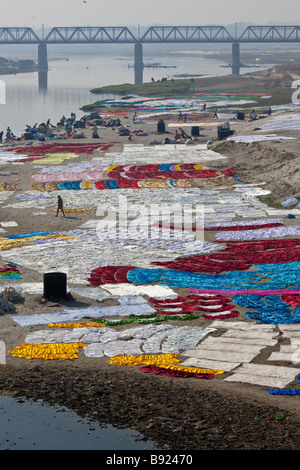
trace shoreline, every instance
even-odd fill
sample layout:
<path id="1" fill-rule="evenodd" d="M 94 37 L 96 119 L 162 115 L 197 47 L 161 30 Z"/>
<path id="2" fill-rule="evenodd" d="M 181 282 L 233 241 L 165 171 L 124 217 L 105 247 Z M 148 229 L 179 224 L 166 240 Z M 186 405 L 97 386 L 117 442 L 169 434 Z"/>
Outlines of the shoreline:
<path id="1" fill-rule="evenodd" d="M 200 77 L 194 78 L 192 83 L 190 79 L 181 79 L 168 80 L 164 82 L 151 82 L 140 84 L 125 84 L 106 86 L 91 89 L 89 92 L 95 95 L 108 94 L 119 96 L 133 95 L 151 98 L 153 96 L 167 96 L 182 95 L 193 96 L 198 93 L 207 93 L 220 91 L 231 92 L 242 92 L 253 93 L 263 91 L 272 94 L 273 98 L 268 102 L 272 105 L 286 104 L 290 102 L 292 90 L 278 85 L 278 80 L 280 81 L 281 74 L 276 74 L 276 67 L 271 67 L 264 70 L 258 70 L 254 72 L 249 72 L 236 76 L 230 74 L 219 76 L 208 76 L 204 75 Z M 97 101 L 86 105 L 82 105 L 80 109 L 86 112 L 97 111 L 102 112 L 106 110 L 102 107 L 97 105 Z M 260 100 L 257 106 L 268 104 Z"/>

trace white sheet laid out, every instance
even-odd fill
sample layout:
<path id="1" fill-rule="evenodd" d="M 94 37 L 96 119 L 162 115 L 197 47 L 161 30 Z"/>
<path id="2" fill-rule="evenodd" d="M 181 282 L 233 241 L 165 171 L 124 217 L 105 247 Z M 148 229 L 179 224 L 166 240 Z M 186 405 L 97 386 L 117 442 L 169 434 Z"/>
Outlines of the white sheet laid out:
<path id="1" fill-rule="evenodd" d="M 15 161 L 24 159 L 25 158 L 29 156 L 26 154 L 17 154 L 11 151 L 0 151 L 0 164 L 4 164 Z"/>
<path id="2" fill-rule="evenodd" d="M 52 312 L 39 314 L 14 316 L 9 317 L 14 321 L 21 326 L 30 326 L 58 322 L 70 322 L 77 321 L 85 317 L 100 318 L 114 316 L 126 316 L 130 314 L 139 315 L 154 313 L 156 312 L 144 298 L 136 296 L 131 297 L 127 295 L 119 298 L 119 305 L 104 307 L 100 306 L 68 309 L 58 312 Z"/>
<path id="3" fill-rule="evenodd" d="M 243 321 L 215 320 L 211 325 L 212 328 L 226 330 L 222 335 L 215 337 L 210 336 L 206 337 L 193 349 L 187 349 L 181 354 L 188 357 L 182 361 L 182 365 L 197 367 L 207 367 L 220 369 L 226 371 L 234 371 L 239 366 L 244 363 L 249 363 L 257 356 L 268 346 L 275 346 L 277 342 L 275 329 L 275 325 L 264 325 Z"/>
<path id="4" fill-rule="evenodd" d="M 294 380 L 297 375 L 299 375 L 299 368 L 278 366 L 256 364 L 252 363 L 250 364 L 243 364 L 235 370 L 233 374 L 224 379 L 224 381 L 233 382 L 251 383 L 252 384 L 270 387 L 282 388 L 284 387 Z"/>
<path id="5" fill-rule="evenodd" d="M 265 141 L 272 140 L 292 140 L 297 138 L 284 136 L 279 136 L 275 134 L 267 134 L 265 135 L 256 135 L 236 136 L 227 138 L 227 141 L 232 141 L 242 143 L 249 143 Z"/>
<path id="6" fill-rule="evenodd" d="M 6 222 L 0 222 L 0 223 L 2 226 L 3 227 L 11 227 L 18 226 L 18 223 L 14 221 L 8 221 Z"/>
<path id="7" fill-rule="evenodd" d="M 144 347 L 149 351 L 145 354 L 158 354 L 156 353 L 176 354 L 188 347 L 192 347 L 196 344 L 204 337 L 215 330 L 210 328 L 192 327 L 179 327 L 166 324 L 150 324 L 131 328 L 121 331 L 117 331 L 110 327 L 80 327 L 69 329 L 65 328 L 59 329 L 52 328 L 29 333 L 25 338 L 25 342 L 29 344 L 60 343 L 82 342 L 88 344 L 84 349 L 84 354 L 89 357 L 100 357 L 107 356 L 111 357 L 121 354 L 141 354 L 145 353 Z"/>
<path id="8" fill-rule="evenodd" d="M 188 367 L 193 367 L 209 369 L 220 370 L 227 372 L 231 371 L 240 365 L 240 363 L 238 362 L 219 361 L 211 359 L 203 358 L 197 358 L 194 356 L 188 358 L 183 360 L 180 364 L 180 365 Z"/>
<path id="9" fill-rule="evenodd" d="M 298 119 L 289 119 L 289 120 L 280 118 L 282 119 L 276 119 L 261 126 L 261 129 L 265 131 L 280 130 L 300 130 L 300 120 Z"/>
<path id="10" fill-rule="evenodd" d="M 262 229 L 246 230 L 242 230 L 235 232 L 230 231 L 226 231 L 220 232 L 216 234 L 216 239 L 220 241 L 239 240 L 267 239 L 273 238 L 294 237 L 300 235 L 300 226 L 284 226 L 282 227 L 266 228 Z"/>
<path id="11" fill-rule="evenodd" d="M 95 287 L 70 287 L 69 290 L 72 294 L 72 292 L 82 297 L 100 301 L 104 300 L 117 298 L 117 296 L 115 296 L 109 293 L 105 290 L 99 287 L 93 288 Z"/>
<path id="12" fill-rule="evenodd" d="M 43 282 L 12 282 L 12 280 L 9 282 L 1 283 L 0 288 L 3 289 L 7 287 L 12 287 L 18 292 L 23 293 L 21 292 L 32 294 L 43 294 L 44 287 Z"/>
<path id="13" fill-rule="evenodd" d="M 134 295 L 146 295 L 150 297 L 159 298 L 174 298 L 178 296 L 173 289 L 169 287 L 165 286 L 153 285 L 139 285 L 120 283 L 118 284 L 104 284 L 103 289 L 107 291 L 111 294 L 115 296 Z"/>

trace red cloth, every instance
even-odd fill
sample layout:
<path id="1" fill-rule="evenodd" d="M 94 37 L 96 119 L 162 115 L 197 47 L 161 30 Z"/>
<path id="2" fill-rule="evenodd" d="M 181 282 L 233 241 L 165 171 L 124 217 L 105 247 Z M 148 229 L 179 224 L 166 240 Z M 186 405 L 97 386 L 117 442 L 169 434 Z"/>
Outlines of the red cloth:
<path id="1" fill-rule="evenodd" d="M 215 274 L 227 271 L 241 270 L 242 271 L 249 269 L 253 264 L 265 264 L 282 263 L 300 261 L 300 239 L 276 239 L 272 240 L 263 240 L 247 242 L 233 241 L 227 243 L 225 249 L 206 255 L 195 255 L 177 258 L 173 261 L 161 262 L 155 260 L 152 264 L 171 269 L 189 272 L 195 272 Z"/>
<path id="2" fill-rule="evenodd" d="M 106 266 L 97 268 L 92 271 L 88 280 L 92 286 L 96 287 L 107 283 L 111 284 L 124 283 L 128 283 L 127 274 L 129 270 L 136 269 L 132 266 Z"/>
<path id="3" fill-rule="evenodd" d="M 202 314 L 201 316 L 209 320 L 223 319 L 234 318 L 239 316 L 239 312 L 235 311 L 231 311 L 230 313 L 217 315 Z"/>
<path id="4" fill-rule="evenodd" d="M 24 153 L 34 155 L 38 155 L 46 153 L 58 153 L 63 152 L 82 153 L 91 154 L 95 149 L 100 147 L 100 150 L 104 151 L 114 144 L 104 144 L 101 146 L 97 143 L 82 143 L 82 144 L 71 142 L 66 143 L 64 142 L 54 142 L 50 144 L 39 145 L 41 146 L 15 147 L 11 148 L 11 151 L 18 153 Z"/>
<path id="5" fill-rule="evenodd" d="M 290 305 L 297 306 L 299 306 L 300 304 L 300 294 L 283 294 L 282 296 L 281 294 L 281 299 L 286 303 Z"/>
<path id="6" fill-rule="evenodd" d="M 215 375 L 208 373 L 196 373 L 186 371 L 182 371 L 178 370 L 168 369 L 154 365 L 149 365 L 140 367 L 139 368 L 140 371 L 146 373 L 153 373 L 157 375 L 161 375 L 171 377 L 188 378 L 192 377 L 193 378 L 198 378 L 213 379 Z"/>

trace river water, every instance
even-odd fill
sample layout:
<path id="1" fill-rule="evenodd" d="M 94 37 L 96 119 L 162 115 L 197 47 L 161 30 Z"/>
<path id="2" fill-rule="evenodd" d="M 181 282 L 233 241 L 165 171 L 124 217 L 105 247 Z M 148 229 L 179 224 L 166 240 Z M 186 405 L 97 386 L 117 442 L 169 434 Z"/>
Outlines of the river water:
<path id="1" fill-rule="evenodd" d="M 34 402 L 26 400 L 22 400 L 0 395 L 0 450 L 102 450 L 111 451 L 134 450 L 139 451 L 160 449 L 154 441 L 143 441 L 143 436 L 137 432 L 125 429 L 119 429 L 109 425 L 103 426 L 92 420 L 80 417 L 67 408 L 59 406 L 49 406 L 40 401 Z"/>
<path id="2" fill-rule="evenodd" d="M 66 45 L 62 46 L 48 46 L 48 62 L 49 68 L 47 89 L 40 89 L 37 72 L 1 76 L 5 91 L 5 102 L 0 105 L 0 130 L 6 131 L 8 125 L 16 136 L 21 136 L 27 124 L 31 126 L 37 123 L 46 122 L 49 118 L 52 124 L 56 124 L 64 114 L 67 118 L 74 111 L 79 118 L 84 114 L 79 108 L 86 104 L 92 103 L 99 99 L 99 95 L 91 94 L 89 89 L 107 85 L 125 83 L 134 83 L 134 71 L 133 67 L 134 53 L 133 46 L 91 45 Z M 200 56 L 181 53 L 177 53 L 174 47 L 144 45 L 143 58 L 144 64 L 158 63 L 161 67 L 153 68 L 144 67 L 143 82 L 149 82 L 152 78 L 159 80 L 164 77 L 170 79 L 181 74 L 201 74 L 211 76 L 227 75 L 231 73 L 231 68 L 224 68 L 225 63 L 221 60 L 210 59 Z M 37 60 L 37 46 L 13 46 L 2 46 L 0 56 L 15 58 L 29 58 Z M 241 69 L 243 73 L 250 72 L 252 68 Z M 112 94 L 104 97 L 112 98 Z"/>

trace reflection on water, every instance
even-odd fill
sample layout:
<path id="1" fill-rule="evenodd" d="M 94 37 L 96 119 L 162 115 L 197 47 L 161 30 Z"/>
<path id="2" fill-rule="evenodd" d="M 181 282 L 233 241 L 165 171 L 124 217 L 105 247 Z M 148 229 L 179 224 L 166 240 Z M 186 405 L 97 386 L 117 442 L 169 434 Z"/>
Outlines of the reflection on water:
<path id="1" fill-rule="evenodd" d="M 140 440 L 144 437 L 135 431 L 117 429 L 110 425 L 102 427 L 98 423 L 88 419 L 81 418 L 69 409 L 57 405 L 52 407 L 45 404 L 41 401 L 35 402 L 15 399 L 0 395 L 0 450 L 154 450 L 159 448 L 154 442 Z"/>

